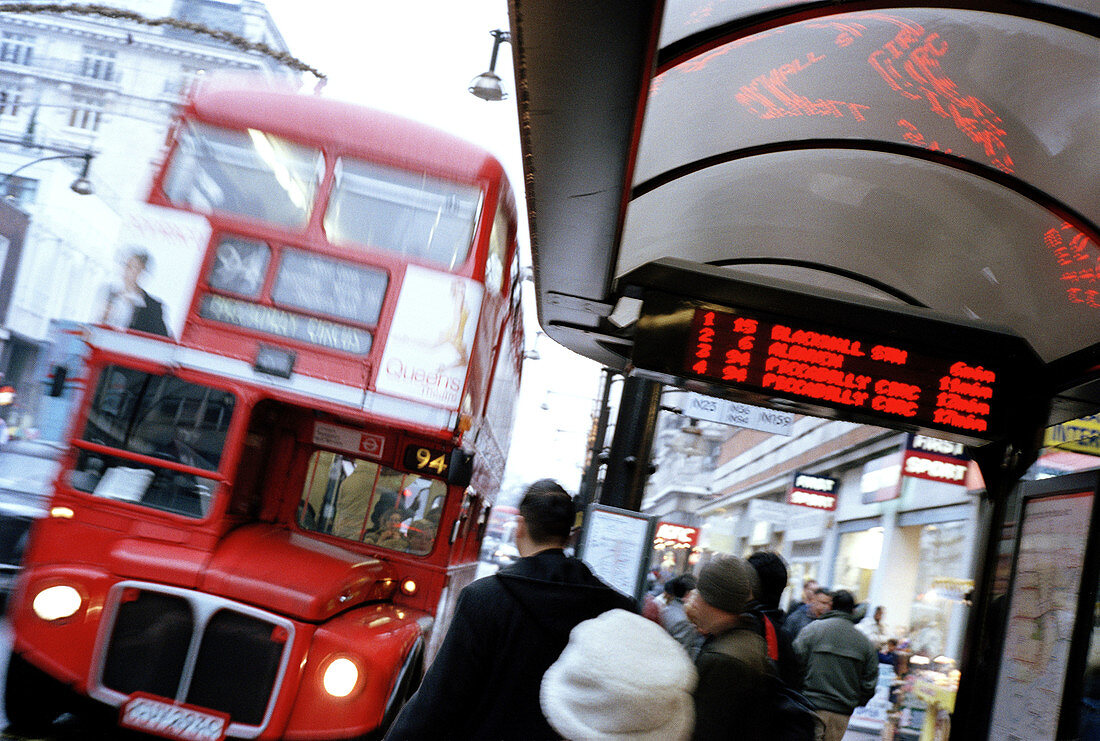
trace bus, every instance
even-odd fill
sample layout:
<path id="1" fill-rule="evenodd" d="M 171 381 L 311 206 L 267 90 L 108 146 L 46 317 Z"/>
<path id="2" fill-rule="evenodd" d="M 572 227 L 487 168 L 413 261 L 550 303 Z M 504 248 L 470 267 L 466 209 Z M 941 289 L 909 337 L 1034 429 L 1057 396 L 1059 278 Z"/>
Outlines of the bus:
<path id="1" fill-rule="evenodd" d="M 162 302 L 142 288 L 127 315 L 105 305 L 101 323 L 86 327 L 85 385 L 47 516 L 35 525 L 8 615 L 13 639 L 4 707 L 14 730 L 42 733 L 59 714 L 89 704 L 123 727 L 174 739 L 275 738 L 316 740 L 381 735 L 418 683 L 445 630 L 459 590 L 475 577 L 479 548 L 507 456 L 523 354 L 515 201 L 501 164 L 488 152 L 428 126 L 322 97 L 212 81 L 192 91 L 170 130 L 163 161 L 154 175 L 147 206 L 204 220 L 209 233 L 192 280 L 189 299 L 181 309 L 182 323 L 146 321 Z M 147 266 L 143 258 L 125 265 L 137 275 Z"/>

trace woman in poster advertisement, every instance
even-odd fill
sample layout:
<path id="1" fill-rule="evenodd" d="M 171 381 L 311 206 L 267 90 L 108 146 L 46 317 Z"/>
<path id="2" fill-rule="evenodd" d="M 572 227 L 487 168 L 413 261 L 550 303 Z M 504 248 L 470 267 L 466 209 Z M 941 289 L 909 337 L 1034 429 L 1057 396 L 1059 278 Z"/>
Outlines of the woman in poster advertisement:
<path id="1" fill-rule="evenodd" d="M 123 256 L 121 285 L 108 286 L 99 322 L 121 329 L 131 329 L 167 337 L 171 336 L 165 323 L 162 303 L 147 292 L 140 285 L 140 278 L 151 269 L 152 261 L 148 251 L 139 246 L 126 247 Z"/>
<path id="2" fill-rule="evenodd" d="M 463 368 L 469 363 L 469 350 L 466 337 L 466 327 L 472 312 L 466 301 L 466 289 L 465 280 L 461 278 L 455 278 L 451 283 L 450 293 L 452 305 L 452 319 L 450 327 L 441 337 L 436 346 L 449 346 L 454 349 L 457 357 L 448 365 L 441 365 L 440 371 L 450 368 Z"/>

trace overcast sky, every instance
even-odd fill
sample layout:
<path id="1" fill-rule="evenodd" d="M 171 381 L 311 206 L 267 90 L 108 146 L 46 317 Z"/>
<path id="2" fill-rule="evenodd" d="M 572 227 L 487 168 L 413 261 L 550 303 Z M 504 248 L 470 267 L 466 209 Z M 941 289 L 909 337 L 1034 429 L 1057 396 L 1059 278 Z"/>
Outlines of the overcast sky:
<path id="1" fill-rule="evenodd" d="M 492 29 L 509 29 L 506 0 L 284 0 L 264 0 L 294 56 L 329 77 L 323 95 L 401 114 L 452 132 L 491 151 L 502 162 L 513 185 L 521 215 L 525 213 L 522 188 L 523 179 L 510 45 L 501 45 L 495 70 L 509 95 L 506 101 L 490 103 L 475 98 L 466 90 L 474 77 L 488 69 L 493 44 Z M 537 349 L 540 360 L 527 361 L 507 477 L 512 484 L 551 476 L 573 492 L 577 491 L 594 397 L 598 393 L 599 366 L 560 347 L 545 337 L 536 338 L 537 325 L 532 286 L 525 285 L 528 348 Z M 524 265 L 531 264 L 526 220 L 521 218 L 519 233 Z"/>

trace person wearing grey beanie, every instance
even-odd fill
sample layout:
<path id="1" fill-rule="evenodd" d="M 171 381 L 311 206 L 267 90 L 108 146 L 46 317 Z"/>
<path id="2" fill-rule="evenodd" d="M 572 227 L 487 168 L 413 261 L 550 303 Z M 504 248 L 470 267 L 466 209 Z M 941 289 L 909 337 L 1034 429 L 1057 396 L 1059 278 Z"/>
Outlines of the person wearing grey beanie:
<path id="1" fill-rule="evenodd" d="M 757 572 L 745 559 L 724 555 L 710 560 L 699 571 L 696 588 L 685 599 L 685 612 L 706 639 L 695 662 L 698 675 L 698 683 L 694 696 L 696 722 L 693 739 L 697 741 L 735 737 L 743 741 L 765 741 L 769 702 L 775 686 L 775 671 L 768 658 L 766 641 L 756 632 L 751 618 L 741 615 L 759 590 Z"/>

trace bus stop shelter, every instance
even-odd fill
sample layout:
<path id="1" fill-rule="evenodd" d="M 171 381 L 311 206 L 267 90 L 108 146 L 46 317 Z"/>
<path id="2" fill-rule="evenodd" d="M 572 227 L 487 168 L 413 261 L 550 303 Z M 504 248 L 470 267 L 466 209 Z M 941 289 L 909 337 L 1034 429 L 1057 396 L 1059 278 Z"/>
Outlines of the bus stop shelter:
<path id="1" fill-rule="evenodd" d="M 966 441 L 986 480 L 984 564 L 977 580 L 952 738 L 984 738 L 996 724 L 996 657 L 990 643 L 1004 630 L 1004 595 L 994 578 L 1022 506 L 1014 484 L 1038 451 L 1042 428 L 1100 411 L 1100 3 L 1096 0 L 891 3 L 692 0 L 609 2 L 510 0 L 511 28 L 539 321 L 549 337 L 585 356 L 625 373 L 738 399 L 889 425 L 890 417 L 865 416 L 851 404 L 819 392 L 813 401 L 771 393 L 761 378 L 741 384 L 736 367 L 693 372 L 682 345 L 700 339 L 709 306 L 721 322 L 757 317 L 817 329 L 816 337 L 861 337 L 893 347 L 882 338 L 909 337 L 931 355 L 982 347 L 1005 384 L 967 412 L 990 407 L 1002 417 L 952 431 L 930 424 L 943 410 L 893 418 L 899 428 L 928 430 Z M 1055 726 L 1059 738 L 1077 734 L 1098 561 L 1095 526 L 1089 531 L 1080 598 Z M 641 390 L 636 400 L 623 392 L 643 422 L 656 401 Z M 737 353 L 736 346 L 704 347 Z"/>

